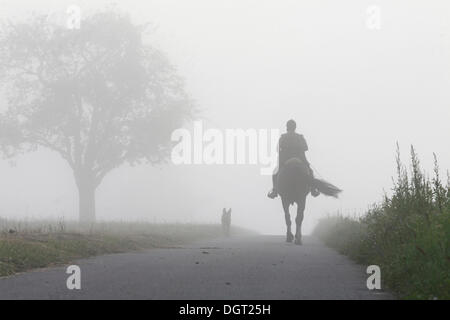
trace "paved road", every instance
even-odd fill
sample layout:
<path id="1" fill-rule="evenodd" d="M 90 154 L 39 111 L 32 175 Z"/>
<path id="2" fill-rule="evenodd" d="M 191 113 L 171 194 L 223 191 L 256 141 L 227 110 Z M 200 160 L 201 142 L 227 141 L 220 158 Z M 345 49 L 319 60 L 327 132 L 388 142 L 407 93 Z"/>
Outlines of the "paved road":
<path id="1" fill-rule="evenodd" d="M 66 286 L 67 275 L 64 267 L 49 268 L 0 279 L 0 299 L 390 299 L 390 294 L 370 291 L 366 287 L 366 279 L 365 268 L 355 264 L 345 257 L 326 247 L 313 238 L 305 237 L 303 246 L 284 243 L 284 237 L 276 236 L 255 236 L 246 238 L 217 240 L 204 243 L 168 249 L 154 249 L 142 252 L 108 255 L 73 262 L 81 267 L 81 290 L 68 290 Z"/>

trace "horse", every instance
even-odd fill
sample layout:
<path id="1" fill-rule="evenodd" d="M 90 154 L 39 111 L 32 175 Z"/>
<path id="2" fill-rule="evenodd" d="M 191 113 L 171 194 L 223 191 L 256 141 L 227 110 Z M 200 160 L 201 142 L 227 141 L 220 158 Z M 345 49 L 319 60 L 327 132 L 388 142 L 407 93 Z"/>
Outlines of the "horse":
<path id="1" fill-rule="evenodd" d="M 296 158 L 292 158 L 286 161 L 285 165 L 281 168 L 277 178 L 278 192 L 281 198 L 283 208 L 287 227 L 286 242 L 292 242 L 294 239 L 291 229 L 291 221 L 289 209 L 292 204 L 297 203 L 296 231 L 295 238 L 295 244 L 300 245 L 302 244 L 302 238 L 301 229 L 304 216 L 304 212 L 306 203 L 306 199 L 312 188 L 316 188 L 321 194 L 337 198 L 339 193 L 343 191 L 326 181 L 314 178 L 311 174 L 308 165 L 300 159 Z"/>

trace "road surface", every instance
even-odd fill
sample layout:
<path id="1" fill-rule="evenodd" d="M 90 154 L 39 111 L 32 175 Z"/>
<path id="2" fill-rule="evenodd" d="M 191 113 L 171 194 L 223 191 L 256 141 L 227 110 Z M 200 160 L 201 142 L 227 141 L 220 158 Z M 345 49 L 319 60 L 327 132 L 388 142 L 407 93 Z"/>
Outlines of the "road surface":
<path id="1" fill-rule="evenodd" d="M 365 267 L 358 265 L 311 237 L 305 237 L 303 246 L 285 243 L 282 236 L 253 236 L 234 239 L 222 239 L 175 248 L 163 249 L 153 249 L 141 252 L 108 255 L 81 260 L 73 262 L 81 268 L 81 290 L 68 290 L 66 283 L 67 278 L 66 267 L 55 267 L 38 270 L 0 279 L 0 299 L 227 299 L 391 299 L 389 293 L 369 291 L 366 287 L 366 278 Z"/>

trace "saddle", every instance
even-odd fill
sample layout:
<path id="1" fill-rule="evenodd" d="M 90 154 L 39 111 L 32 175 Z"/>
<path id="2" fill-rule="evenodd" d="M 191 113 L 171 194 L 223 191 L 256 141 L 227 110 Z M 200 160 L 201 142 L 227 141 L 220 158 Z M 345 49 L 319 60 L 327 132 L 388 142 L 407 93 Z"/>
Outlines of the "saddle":
<path id="1" fill-rule="evenodd" d="M 285 163 L 282 170 L 285 169 L 292 172 L 297 171 L 303 175 L 301 176 L 308 176 L 313 177 L 312 172 L 308 164 L 304 161 L 299 158 L 289 158 Z"/>

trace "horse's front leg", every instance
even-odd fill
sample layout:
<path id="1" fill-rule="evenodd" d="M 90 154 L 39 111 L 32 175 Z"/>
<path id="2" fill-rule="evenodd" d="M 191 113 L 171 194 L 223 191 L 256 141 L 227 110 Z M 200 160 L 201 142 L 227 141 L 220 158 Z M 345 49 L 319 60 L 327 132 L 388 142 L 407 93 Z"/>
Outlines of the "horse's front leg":
<path id="1" fill-rule="evenodd" d="M 302 224 L 304 216 L 304 213 L 306 201 L 306 197 L 297 203 L 297 212 L 296 223 L 296 227 L 295 244 L 301 245 L 302 243 L 302 231 L 301 233 Z"/>
<path id="2" fill-rule="evenodd" d="M 282 199 L 282 203 L 285 216 L 286 225 L 287 227 L 286 242 L 292 242 L 294 238 L 294 237 L 291 230 L 291 220 L 289 210 L 289 204 L 286 200 Z"/>

